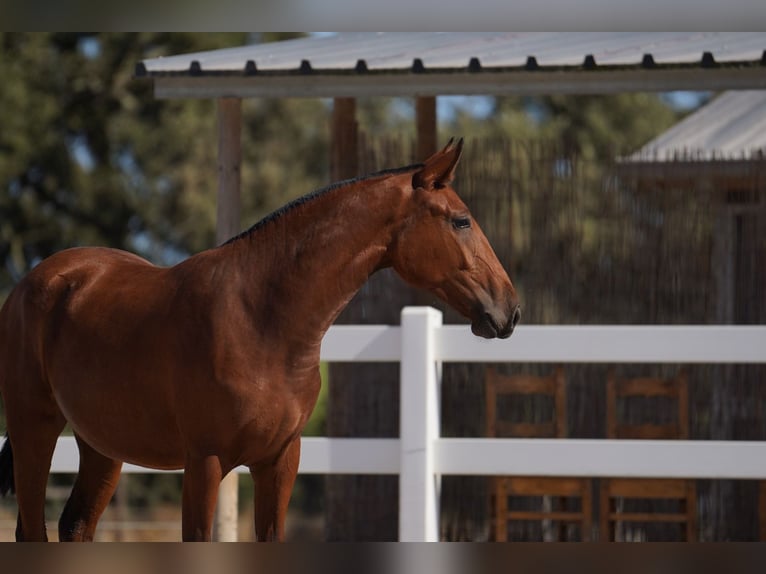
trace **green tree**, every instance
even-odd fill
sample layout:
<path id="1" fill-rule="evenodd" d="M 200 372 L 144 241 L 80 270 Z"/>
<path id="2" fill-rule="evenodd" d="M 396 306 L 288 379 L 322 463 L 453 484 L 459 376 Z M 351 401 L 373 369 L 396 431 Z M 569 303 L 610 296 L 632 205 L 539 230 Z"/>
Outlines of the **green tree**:
<path id="1" fill-rule="evenodd" d="M 0 294 L 4 293 L 37 262 L 60 249 L 80 245 L 104 245 L 132 250 L 159 263 L 169 263 L 214 244 L 216 188 L 216 120 L 214 102 L 207 100 L 158 100 L 153 97 L 150 81 L 133 78 L 136 63 L 145 58 L 241 45 L 253 39 L 244 34 L 54 34 L 4 34 L 0 38 L 0 71 L 5 81 L 0 96 L 0 259 Z M 327 106 L 319 100 L 249 100 L 244 107 L 243 224 L 250 224 L 284 201 L 313 189 L 326 179 Z M 270 41 L 292 36 L 283 34 L 261 34 L 255 40 Z"/>
<path id="2" fill-rule="evenodd" d="M 631 151 L 636 149 L 680 120 L 680 113 L 672 108 L 659 94 L 647 93 L 622 93 L 611 95 L 543 95 L 531 97 L 508 96 L 496 98 L 493 111 L 479 128 L 488 135 L 505 135 L 517 138 L 542 138 L 560 143 L 565 150 L 576 153 L 585 159 L 611 158 L 613 153 Z M 459 117 L 467 128 L 476 121 L 470 118 Z"/>

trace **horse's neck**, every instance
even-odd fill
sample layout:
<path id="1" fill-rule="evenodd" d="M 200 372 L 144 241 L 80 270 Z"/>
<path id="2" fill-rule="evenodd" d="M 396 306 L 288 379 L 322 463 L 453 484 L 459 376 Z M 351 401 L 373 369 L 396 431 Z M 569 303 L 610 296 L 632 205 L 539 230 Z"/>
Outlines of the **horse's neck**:
<path id="1" fill-rule="evenodd" d="M 304 338 L 308 344 L 318 347 L 325 332 L 372 273 L 388 265 L 386 256 L 398 223 L 397 214 L 404 200 L 404 192 L 385 178 L 375 182 L 361 182 L 334 190 L 294 208 L 232 245 L 240 250 L 240 257 L 246 262 L 245 277 L 253 283 L 250 303 L 261 317 L 253 317 L 271 325 L 289 325 L 288 330 Z"/>

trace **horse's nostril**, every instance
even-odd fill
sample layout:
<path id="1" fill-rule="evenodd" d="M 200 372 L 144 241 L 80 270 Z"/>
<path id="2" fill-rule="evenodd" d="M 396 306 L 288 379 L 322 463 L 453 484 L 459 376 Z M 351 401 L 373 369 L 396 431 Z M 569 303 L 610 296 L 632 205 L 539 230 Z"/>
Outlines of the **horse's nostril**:
<path id="1" fill-rule="evenodd" d="M 521 313 L 520 308 L 518 305 L 513 312 L 512 321 L 512 325 L 515 329 L 516 325 L 519 323 L 521 317 Z"/>

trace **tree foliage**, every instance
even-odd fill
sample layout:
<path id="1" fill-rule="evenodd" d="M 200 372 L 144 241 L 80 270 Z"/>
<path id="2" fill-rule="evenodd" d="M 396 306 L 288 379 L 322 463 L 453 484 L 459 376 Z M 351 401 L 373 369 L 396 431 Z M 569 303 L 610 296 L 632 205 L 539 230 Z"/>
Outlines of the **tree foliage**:
<path id="1" fill-rule="evenodd" d="M 485 120 L 480 121 L 466 112 L 459 112 L 451 123 L 450 128 L 458 131 L 469 130 L 473 135 L 508 136 L 518 140 L 541 139 L 558 142 L 566 153 L 575 153 L 585 159 L 611 158 L 617 152 L 633 151 L 677 122 L 681 115 L 659 95 L 651 93 L 622 93 L 610 95 L 571 95 L 507 96 L 494 98 L 492 109 Z"/>
<path id="2" fill-rule="evenodd" d="M 162 264 L 214 245 L 217 140 L 214 102 L 207 100 L 155 100 L 150 81 L 134 78 L 135 63 L 145 58 L 241 45 L 252 39 L 244 34 L 63 34 L 59 33 L 7 34 L 0 35 L 0 71 L 5 85 L 0 94 L 0 263 L 0 293 L 5 292 L 36 263 L 57 250 L 80 245 L 103 245 L 129 249 Z M 317 100 L 265 100 L 249 102 L 244 106 L 243 221 L 252 222 L 285 200 L 318 186 L 326 159 L 327 105 Z M 290 35 L 260 34 L 257 41 L 281 40 Z"/>

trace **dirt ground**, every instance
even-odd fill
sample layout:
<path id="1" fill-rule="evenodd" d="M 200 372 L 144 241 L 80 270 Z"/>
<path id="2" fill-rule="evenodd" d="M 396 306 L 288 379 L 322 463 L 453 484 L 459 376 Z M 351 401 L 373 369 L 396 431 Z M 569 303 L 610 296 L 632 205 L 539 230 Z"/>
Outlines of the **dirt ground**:
<path id="1" fill-rule="evenodd" d="M 180 506 L 160 506 L 141 516 L 134 512 L 124 519 L 117 515 L 117 509 L 109 507 L 100 521 L 96 536 L 96 541 L 145 542 L 151 541 L 164 542 L 175 542 L 181 540 L 181 521 Z M 309 517 L 291 513 L 287 519 L 286 538 L 290 541 L 324 541 L 324 519 L 322 515 Z M 0 542 L 9 542 L 15 540 L 15 527 L 16 523 L 15 508 L 4 505 L 0 510 Z M 253 522 L 253 509 L 249 508 L 240 512 L 238 532 L 240 541 L 254 541 Z M 57 524 L 57 517 L 52 516 L 47 519 L 48 536 L 51 541 L 58 541 Z"/>

